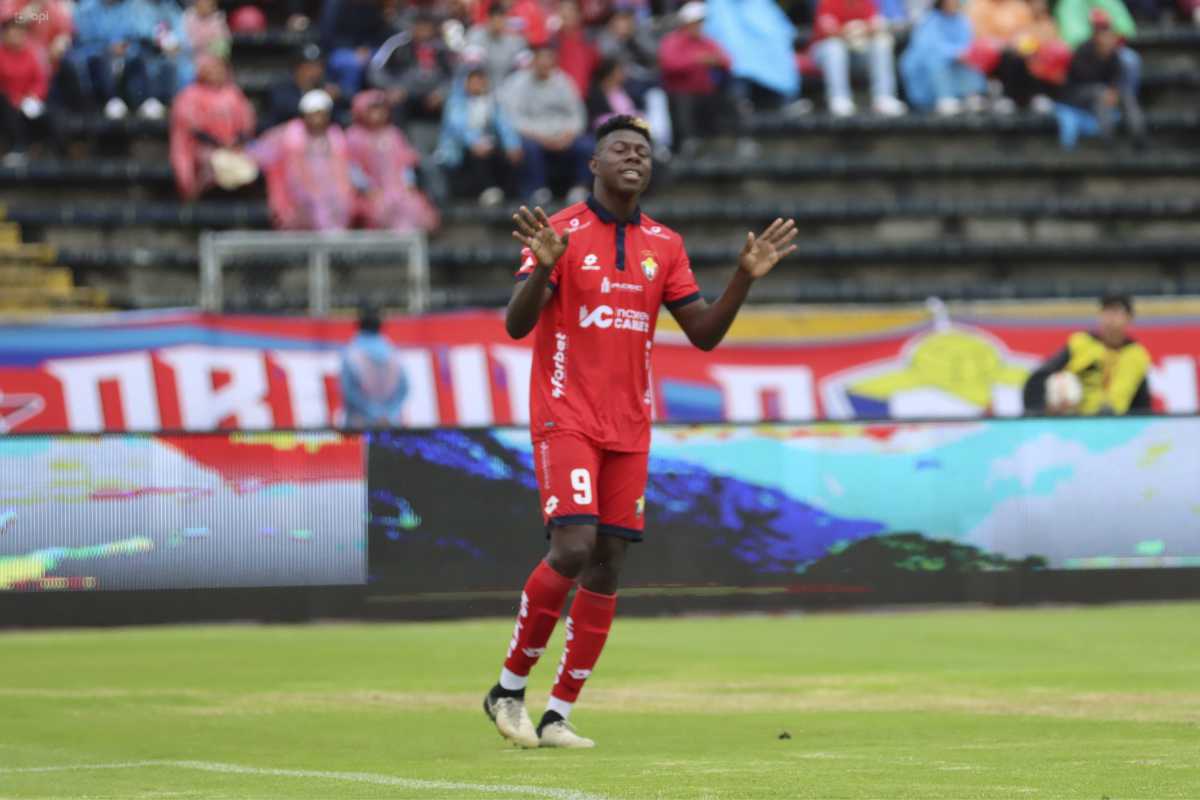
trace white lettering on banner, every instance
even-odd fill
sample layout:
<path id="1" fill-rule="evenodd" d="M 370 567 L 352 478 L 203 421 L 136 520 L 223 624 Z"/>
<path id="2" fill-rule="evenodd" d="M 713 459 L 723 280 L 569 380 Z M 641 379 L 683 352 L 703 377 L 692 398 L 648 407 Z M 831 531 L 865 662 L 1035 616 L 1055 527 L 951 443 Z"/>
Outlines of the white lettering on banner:
<path id="1" fill-rule="evenodd" d="M 1162 399 L 1165 412 L 1170 413 L 1196 413 L 1199 409 L 1197 391 L 1197 363 L 1192 357 L 1181 355 L 1163 357 L 1159 366 L 1151 368 L 1148 377 L 1151 391 Z"/>
<path id="2" fill-rule="evenodd" d="M 295 350 L 270 351 L 270 360 L 283 371 L 289 395 L 294 426 L 300 428 L 325 428 L 331 423 L 330 410 L 331 402 L 325 381 L 330 377 L 339 377 L 341 362 L 339 354 L 336 350 L 315 351 Z"/>
<path id="3" fill-rule="evenodd" d="M 271 409 L 267 402 L 268 384 L 263 351 L 252 349 L 211 347 L 200 345 L 185 345 L 161 350 L 158 357 L 175 371 L 182 427 L 189 430 L 208 430 L 217 428 L 223 418 L 233 416 L 237 427 L 248 429 L 263 429 L 272 427 L 275 423 Z M 213 375 L 216 371 L 229 372 L 230 380 L 219 388 L 214 388 Z"/>
<path id="4" fill-rule="evenodd" d="M 398 357 L 405 371 L 409 389 L 408 396 L 403 405 L 401 416 L 405 425 L 415 427 L 433 427 L 440 424 L 437 396 L 437 388 L 432 356 L 427 349 L 403 349 L 398 352 Z"/>
<path id="5" fill-rule="evenodd" d="M 104 417 L 100 393 L 100 383 L 113 380 L 117 386 L 126 430 L 156 430 L 161 428 L 157 394 L 150 355 L 145 352 L 49 360 L 44 365 L 45 370 L 62 384 L 68 429 L 85 432 L 117 429 L 115 425 L 108 425 Z"/>
<path id="6" fill-rule="evenodd" d="M 529 401 L 530 379 L 532 364 L 532 351 L 528 348 L 499 345 L 493 345 L 490 350 L 492 356 L 500 366 L 503 372 L 508 394 L 509 405 L 512 423 L 520 425 L 529 423 Z"/>
<path id="7" fill-rule="evenodd" d="M 725 417 L 728 421 L 743 422 L 763 421 L 763 393 L 770 391 L 778 394 L 782 419 L 790 421 L 814 419 L 816 414 L 812 371 L 807 367 L 749 366 L 722 366 L 710 367 L 710 374 L 721 387 L 724 400 Z"/>
<path id="8" fill-rule="evenodd" d="M 451 347 L 448 353 L 449 366 L 456 417 L 456 424 L 464 426 L 485 426 L 493 424 L 493 406 L 486 351 L 482 345 L 473 344 Z"/>

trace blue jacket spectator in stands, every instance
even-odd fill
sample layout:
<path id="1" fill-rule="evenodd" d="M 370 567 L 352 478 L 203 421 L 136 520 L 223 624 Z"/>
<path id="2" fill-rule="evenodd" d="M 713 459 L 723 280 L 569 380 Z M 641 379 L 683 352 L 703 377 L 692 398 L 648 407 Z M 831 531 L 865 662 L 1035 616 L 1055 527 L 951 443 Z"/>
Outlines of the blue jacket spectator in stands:
<path id="1" fill-rule="evenodd" d="M 365 72 L 372 53 L 394 32 L 387 24 L 377 0 L 326 0 L 323 5 L 320 21 L 320 46 L 328 56 L 327 68 L 331 77 L 345 98 L 351 98 L 362 88 Z"/>
<path id="2" fill-rule="evenodd" d="M 381 332 L 381 321 L 378 313 L 370 309 L 360 311 L 359 331 L 342 352 L 340 379 L 345 415 L 345 426 L 353 428 L 371 428 L 401 425 L 401 411 L 408 392 L 408 385 L 398 350 Z"/>
<path id="3" fill-rule="evenodd" d="M 962 110 L 964 99 L 969 107 L 982 108 L 987 87 L 984 74 L 963 60 L 970 48 L 974 37 L 970 21 L 961 11 L 960 0 L 939 0 L 934 8 L 924 15 L 915 27 L 899 65 L 909 104 L 923 112 L 935 108 L 940 115 L 956 114 Z"/>
<path id="4" fill-rule="evenodd" d="M 132 68 L 136 69 L 137 50 L 135 46 L 138 33 L 131 0 L 81 0 L 75 15 L 76 25 L 76 43 L 66 54 L 64 61 L 69 78 L 73 82 L 78 104 L 87 110 L 102 106 L 108 118 L 121 119 L 128 113 L 128 104 L 119 95 L 125 87 L 124 75 Z"/>
<path id="5" fill-rule="evenodd" d="M 136 45 L 137 51 L 136 67 L 128 74 L 129 96 L 133 103 L 139 105 L 139 115 L 149 119 L 161 119 L 165 114 L 166 107 L 179 90 L 194 81 L 195 73 L 192 51 L 185 27 L 183 10 L 175 0 L 127 0 L 137 33 Z"/>
<path id="6" fill-rule="evenodd" d="M 736 81 L 750 83 L 774 93 L 787 102 L 800 93 L 800 74 L 797 68 L 794 44 L 796 29 L 775 0 L 706 0 L 707 14 L 704 32 L 723 47 L 732 60 L 731 72 Z M 745 88 L 738 92 L 744 98 L 750 96 Z"/>
<path id="7" fill-rule="evenodd" d="M 487 67 L 477 65 L 469 70 L 453 87 L 446 103 L 436 159 L 450 171 L 454 193 L 459 196 L 477 196 L 483 205 L 494 206 L 516 191 L 515 171 L 523 157 L 521 138 L 491 88 Z"/>

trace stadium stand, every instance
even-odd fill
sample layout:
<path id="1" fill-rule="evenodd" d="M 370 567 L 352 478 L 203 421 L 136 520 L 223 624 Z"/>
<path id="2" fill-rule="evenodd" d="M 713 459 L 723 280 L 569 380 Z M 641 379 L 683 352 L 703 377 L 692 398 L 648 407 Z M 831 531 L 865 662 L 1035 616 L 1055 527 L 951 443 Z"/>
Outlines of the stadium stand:
<path id="1" fill-rule="evenodd" d="M 735 147 L 732 138 L 708 139 L 699 150 L 660 166 L 647 211 L 683 232 L 704 287 L 718 288 L 744 231 L 778 214 L 795 216 L 805 233 L 798 260 L 755 292 L 757 301 L 912 299 L 933 292 L 949 297 L 1081 296 L 1116 286 L 1142 295 L 1200 291 L 1200 150 L 1200 28 L 1179 23 L 1142 27 L 1133 43 L 1145 60 L 1142 92 L 1152 144 L 1141 151 L 1087 140 L 1075 153 L 1057 149 L 1054 116 L 1030 113 L 835 117 L 822 112 L 756 111 L 743 126 L 757 145 L 749 152 Z M 0 201 L 10 240 L 19 224 L 25 242 L 8 243 L 0 253 L 6 289 L 43 292 L 47 305 L 111 303 L 120 307 L 191 304 L 196 301 L 196 236 L 203 229 L 264 228 L 271 224 L 261 185 L 232 199 L 183 203 L 177 198 L 167 157 L 167 122 L 133 117 L 113 121 L 99 114 L 74 114 L 60 122 L 71 158 L 45 157 L 0 167 Z M 514 252 L 507 230 L 510 201 L 493 208 L 453 201 L 443 204 L 441 229 L 430 239 L 435 304 L 502 303 L 509 291 Z M 315 40 L 316 34 L 275 29 L 233 37 L 233 64 L 238 82 L 256 105 L 284 75 L 296 51 Z M 363 295 L 392 299 L 386 270 L 341 281 L 337 300 L 350 305 Z M 246 307 L 303 306 L 304 292 L 261 295 L 249 284 L 238 300 Z M 821 81 L 805 81 L 805 94 L 817 98 Z M 415 143 L 429 140 L 428 132 L 408 132 Z"/>

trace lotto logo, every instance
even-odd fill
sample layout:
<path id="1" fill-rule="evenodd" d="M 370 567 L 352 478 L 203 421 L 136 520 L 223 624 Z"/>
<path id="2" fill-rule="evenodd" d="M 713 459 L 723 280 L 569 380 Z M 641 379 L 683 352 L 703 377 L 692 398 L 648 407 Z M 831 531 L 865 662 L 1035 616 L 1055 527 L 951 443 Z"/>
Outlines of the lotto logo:
<path id="1" fill-rule="evenodd" d="M 590 675 L 592 670 L 588 669 L 573 669 L 568 671 L 568 673 L 572 679 L 579 680 L 586 680 Z"/>
<path id="2" fill-rule="evenodd" d="M 601 269 L 598 263 L 598 257 L 594 254 L 589 253 L 584 257 L 582 269 L 588 271 L 597 270 Z"/>
<path id="3" fill-rule="evenodd" d="M 559 503 L 557 496 L 552 495 L 546 502 L 544 509 L 546 515 L 552 515 L 558 507 Z"/>
<path id="4" fill-rule="evenodd" d="M 539 658 L 545 653 L 546 648 L 523 648 L 522 652 L 526 657 L 533 658 Z"/>

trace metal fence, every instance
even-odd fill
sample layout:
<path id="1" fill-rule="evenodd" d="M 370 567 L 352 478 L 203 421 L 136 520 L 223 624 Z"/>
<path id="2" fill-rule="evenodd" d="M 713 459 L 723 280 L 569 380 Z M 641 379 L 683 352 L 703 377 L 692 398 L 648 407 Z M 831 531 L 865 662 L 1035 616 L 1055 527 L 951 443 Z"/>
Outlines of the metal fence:
<path id="1" fill-rule="evenodd" d="M 307 256 L 309 313 L 316 316 L 327 314 L 330 308 L 331 288 L 330 266 L 332 258 L 351 260 L 357 256 L 378 255 L 407 252 L 407 289 L 405 293 L 407 311 L 420 312 L 429 308 L 430 280 L 427 241 L 422 233 L 398 233 L 371 231 L 331 232 L 239 231 L 204 231 L 200 237 L 200 305 L 204 310 L 218 312 L 224 308 L 223 271 L 237 257 L 274 257 Z"/>

